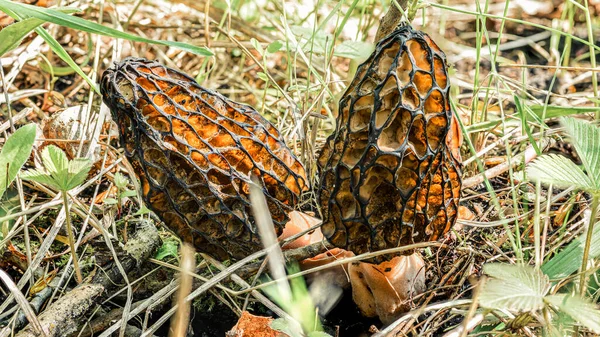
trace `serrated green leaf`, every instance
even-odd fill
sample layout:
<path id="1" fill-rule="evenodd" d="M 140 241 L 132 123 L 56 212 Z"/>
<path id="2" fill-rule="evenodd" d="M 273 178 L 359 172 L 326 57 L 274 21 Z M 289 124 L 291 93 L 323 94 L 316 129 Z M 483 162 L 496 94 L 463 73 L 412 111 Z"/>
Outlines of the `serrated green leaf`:
<path id="1" fill-rule="evenodd" d="M 38 169 L 32 169 L 21 173 L 20 177 L 24 180 L 30 181 L 34 181 L 57 190 L 60 190 L 61 188 L 60 184 L 50 175 L 46 172 Z"/>
<path id="2" fill-rule="evenodd" d="M 578 270 L 581 266 L 583 256 L 584 246 L 586 238 L 586 234 L 582 234 L 573 240 L 562 250 L 542 266 L 541 269 L 550 279 L 556 280 L 560 280 L 570 275 Z M 600 222 L 597 222 L 593 228 L 592 239 L 590 247 L 589 258 L 595 258 L 600 256 Z"/>
<path id="3" fill-rule="evenodd" d="M 69 177 L 68 182 L 66 186 L 66 190 L 70 190 L 80 185 L 85 181 L 92 166 L 92 161 L 88 159 L 84 158 L 77 158 L 70 161 L 68 167 L 68 171 Z"/>
<path id="4" fill-rule="evenodd" d="M 561 123 L 565 128 L 567 132 L 571 137 L 571 141 L 575 147 L 577 152 L 590 179 L 593 183 L 595 190 L 600 190 L 600 128 L 587 121 L 573 118 L 562 117 L 561 119 Z"/>
<path id="5" fill-rule="evenodd" d="M 36 128 L 35 124 L 29 124 L 16 130 L 5 142 L 0 153 L 0 197 L 3 196 L 7 188 L 12 182 L 31 154 L 36 134 Z"/>
<path id="6" fill-rule="evenodd" d="M 115 185 L 118 188 L 122 189 L 126 187 L 129 182 L 129 181 L 122 173 L 118 172 L 114 174 L 114 181 Z"/>
<path id="7" fill-rule="evenodd" d="M 371 43 L 360 41 L 352 41 L 348 40 L 344 41 L 335 47 L 334 54 L 335 56 L 347 58 L 352 59 L 359 59 L 359 60 L 368 58 L 374 50 L 374 45 Z"/>
<path id="8" fill-rule="evenodd" d="M 44 148 L 41 156 L 42 162 L 48 173 L 52 175 L 57 174 L 62 174 L 68 170 L 68 159 L 66 155 L 63 150 L 54 145 L 49 145 Z"/>
<path id="9" fill-rule="evenodd" d="M 322 30 L 314 30 L 313 28 L 309 28 L 298 26 L 291 26 L 290 29 L 294 35 L 300 37 L 299 41 L 302 46 L 302 50 L 306 52 L 321 53 L 325 53 L 325 48 L 329 45 L 330 50 L 333 38 L 331 34 L 326 33 Z M 304 40 L 307 42 L 300 42 Z"/>
<path id="10" fill-rule="evenodd" d="M 25 18 L 34 17 L 49 22 L 74 29 L 91 33 L 117 38 L 125 39 L 133 41 L 175 47 L 202 56 L 212 56 L 213 54 L 209 49 L 181 42 L 160 40 L 154 40 L 134 35 L 104 26 L 100 24 L 77 17 L 68 15 L 54 9 L 23 4 L 6 0 L 0 0 L 0 10 L 8 13 L 15 12 Z"/>
<path id="11" fill-rule="evenodd" d="M 479 301 L 480 305 L 487 308 L 509 310 L 517 312 L 532 311 L 541 309 L 544 305 L 543 299 L 551 287 L 547 276 L 540 271 L 530 266 L 520 265 L 511 265 L 494 263 L 484 265 L 484 272 L 493 278 L 485 282 L 480 294 Z"/>
<path id="12" fill-rule="evenodd" d="M 530 178 L 534 181 L 540 181 L 547 184 L 552 184 L 560 188 L 565 188 L 574 186 L 579 189 L 588 190 L 594 189 L 594 184 L 586 174 L 574 163 L 566 157 L 554 154 L 549 154 L 540 156 L 527 167 L 527 172 Z"/>
<path id="13" fill-rule="evenodd" d="M 22 179 L 36 181 L 62 191 L 68 191 L 82 184 L 86 177 L 92 165 L 91 161 L 87 159 L 79 158 L 69 161 L 65 153 L 61 149 L 54 145 L 49 145 L 44 148 L 41 155 L 44 169 L 36 169 L 25 172 L 21 175 Z"/>
<path id="14" fill-rule="evenodd" d="M 307 337 L 332 337 L 331 335 L 325 332 L 321 331 L 315 331 L 308 333 Z"/>
<path id="15" fill-rule="evenodd" d="M 600 311 L 596 305 L 585 299 L 577 296 L 573 296 L 565 294 L 558 294 L 556 295 L 550 295 L 545 298 L 545 301 L 560 309 L 560 311 L 565 313 L 572 317 L 575 320 L 595 333 L 600 334 Z"/>

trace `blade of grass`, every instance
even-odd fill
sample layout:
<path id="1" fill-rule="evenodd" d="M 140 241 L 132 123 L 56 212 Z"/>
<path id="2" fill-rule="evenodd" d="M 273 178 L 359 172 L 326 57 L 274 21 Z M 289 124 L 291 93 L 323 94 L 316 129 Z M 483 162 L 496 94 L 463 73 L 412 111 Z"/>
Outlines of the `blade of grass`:
<path id="1" fill-rule="evenodd" d="M 49 22 L 74 29 L 96 34 L 139 42 L 154 44 L 178 48 L 191 53 L 202 56 L 213 56 L 214 54 L 207 48 L 176 41 L 154 40 L 130 34 L 114 29 L 77 17 L 68 15 L 58 10 L 23 4 L 6 0 L 0 0 L 0 10 L 1 10 L 12 16 L 16 13 L 25 18 L 34 17 Z M 14 19 L 21 19 L 17 17 Z"/>

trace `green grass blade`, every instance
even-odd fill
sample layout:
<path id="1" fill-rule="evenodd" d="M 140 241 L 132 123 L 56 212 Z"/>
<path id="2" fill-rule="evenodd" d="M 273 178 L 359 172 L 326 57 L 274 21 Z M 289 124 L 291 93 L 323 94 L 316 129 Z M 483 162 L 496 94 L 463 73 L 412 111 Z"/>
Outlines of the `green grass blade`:
<path id="1" fill-rule="evenodd" d="M 587 113 L 596 112 L 600 111 L 600 107 L 574 107 L 552 106 L 547 106 L 546 108 L 545 119 L 555 118 L 567 116 Z M 529 107 L 534 114 L 534 115 L 541 119 L 544 110 L 544 105 L 532 105 Z M 532 117 L 530 114 L 529 116 L 531 119 Z"/>
<path id="2" fill-rule="evenodd" d="M 17 22 L 6 27 L 0 31 L 0 41 L 2 41 L 2 44 L 0 44 L 0 56 L 11 50 L 15 49 L 28 34 L 46 21 L 34 18 L 29 18 L 24 20 Z"/>
<path id="3" fill-rule="evenodd" d="M 582 260 L 585 240 L 585 234 L 576 238 L 565 248 L 553 257 L 540 268 L 551 280 L 561 280 L 575 272 L 580 268 Z M 596 223 L 593 230 L 592 239 L 590 250 L 590 258 L 595 258 L 600 256 L 600 223 Z"/>
<path id="4" fill-rule="evenodd" d="M 189 44 L 175 41 L 155 40 L 145 38 L 120 31 L 77 17 L 68 15 L 54 9 L 45 8 L 13 2 L 6 0 L 0 0 L 0 10 L 10 14 L 12 12 L 24 17 L 28 18 L 32 17 L 56 24 L 74 29 L 96 34 L 139 42 L 175 47 L 194 54 L 204 56 L 212 56 L 213 54 L 210 50 L 205 47 L 196 46 Z"/>
<path id="5" fill-rule="evenodd" d="M 34 18 L 28 18 L 21 21 L 16 22 L 3 28 L 0 32 L 0 41 L 2 41 L 2 44 L 0 44 L 0 56 L 17 47 L 18 47 L 22 40 L 30 33 L 36 28 L 46 22 L 40 19 Z M 57 10 L 68 13 L 72 13 L 78 11 L 73 9 L 57 9 Z"/>
<path id="6" fill-rule="evenodd" d="M 522 124 L 522 128 L 525 132 L 528 138 L 530 143 L 533 147 L 538 155 L 540 155 L 541 151 L 537 143 L 532 134 L 531 128 L 529 126 L 527 122 L 528 118 L 527 117 L 532 113 L 528 106 L 516 95 L 513 95 L 513 97 L 516 107 L 518 113 L 521 118 Z"/>
<path id="7" fill-rule="evenodd" d="M 58 56 L 66 63 L 80 76 L 85 80 L 96 93 L 100 94 L 100 91 L 96 83 L 90 79 L 70 56 L 57 40 L 51 36 L 45 29 L 41 27 L 37 27 L 35 30 L 48 44 L 56 55 Z"/>

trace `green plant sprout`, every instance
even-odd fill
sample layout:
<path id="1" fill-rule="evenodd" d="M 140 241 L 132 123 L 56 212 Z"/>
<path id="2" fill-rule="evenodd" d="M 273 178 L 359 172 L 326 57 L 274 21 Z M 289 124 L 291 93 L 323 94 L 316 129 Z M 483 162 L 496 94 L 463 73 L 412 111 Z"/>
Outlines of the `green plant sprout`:
<path id="1" fill-rule="evenodd" d="M 69 161 L 65 153 L 59 148 L 53 145 L 49 145 L 42 150 L 42 160 L 43 168 L 32 169 L 21 173 L 22 180 L 34 181 L 60 191 L 63 201 L 63 209 L 65 213 L 69 244 L 72 256 L 77 282 L 82 283 L 83 279 L 79 264 L 77 257 L 69 207 L 69 191 L 82 184 L 86 178 L 91 168 L 92 164 L 91 160 L 83 158 L 76 158 Z"/>
<path id="2" fill-rule="evenodd" d="M 129 183 L 129 179 L 124 175 L 119 172 L 115 173 L 113 181 L 117 189 L 116 199 L 112 198 L 105 198 L 103 202 L 105 205 L 109 205 L 116 204 L 118 209 L 118 213 L 121 214 L 122 212 L 122 200 L 127 197 L 132 197 L 137 195 L 137 191 L 128 189 L 127 187 Z"/>
<path id="3" fill-rule="evenodd" d="M 533 181 L 551 184 L 560 188 L 572 187 L 590 193 L 592 197 L 591 210 L 583 253 L 580 280 L 580 293 L 584 296 L 587 276 L 587 263 L 590 251 L 600 198 L 600 128 L 586 121 L 572 118 L 563 117 L 560 121 L 565 128 L 583 164 L 583 169 L 565 157 L 551 154 L 541 156 L 527 168 L 527 173 Z"/>
<path id="4" fill-rule="evenodd" d="M 492 278 L 484 282 L 479 298 L 479 304 L 485 308 L 500 310 L 506 310 L 516 313 L 533 313 L 541 310 L 543 314 L 540 320 L 545 320 L 544 329 L 548 336 L 564 336 L 566 329 L 570 329 L 576 321 L 596 333 L 600 333 L 600 312 L 594 303 L 580 296 L 562 293 L 554 294 L 550 292 L 552 285 L 548 277 L 540 269 L 524 265 L 512 265 L 497 263 L 491 263 L 484 266 L 483 271 Z M 565 315 L 571 318 L 570 324 L 565 324 Z"/>
<path id="5" fill-rule="evenodd" d="M 278 305 L 292 317 L 296 320 L 295 322 L 282 318 L 275 319 L 271 324 L 271 328 L 285 333 L 293 337 L 302 337 L 306 335 L 308 337 L 330 337 L 330 335 L 324 332 L 316 309 L 305 282 L 302 277 L 296 277 L 289 280 L 291 296 L 280 293 L 280 288 L 274 285 L 264 288 L 263 291 Z M 292 264 L 287 268 L 289 274 L 299 273 L 301 268 L 296 264 Z M 299 322 L 300 327 L 296 327 Z M 300 332 L 303 331 L 305 335 Z"/>

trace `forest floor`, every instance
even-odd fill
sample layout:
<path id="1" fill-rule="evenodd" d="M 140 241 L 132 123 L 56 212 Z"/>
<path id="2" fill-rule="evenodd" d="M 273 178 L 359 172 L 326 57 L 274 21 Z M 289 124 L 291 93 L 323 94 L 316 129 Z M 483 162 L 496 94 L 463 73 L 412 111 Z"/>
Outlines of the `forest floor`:
<path id="1" fill-rule="evenodd" d="M 94 162 L 87 179 L 69 191 L 70 214 L 65 216 L 61 191 L 40 183 L 16 179 L 2 194 L 0 211 L 0 336 L 35 335 L 37 321 L 44 325 L 49 316 L 65 324 L 49 334 L 75 336 L 108 335 L 120 328 L 129 336 L 168 336 L 171 298 L 177 286 L 180 240 L 143 206 L 134 170 L 118 148 L 118 131 L 102 98 L 80 73 L 96 84 L 103 72 L 115 62 L 131 56 L 148 58 L 191 75 L 204 87 L 214 90 L 234 101 L 251 105 L 279 129 L 283 139 L 305 166 L 311 190 L 303 195 L 299 208 L 319 218 L 317 155 L 335 126 L 336 106 L 358 67 L 373 51 L 379 20 L 391 5 L 386 1 L 364 0 L 327 2 L 253 0 L 243 1 L 144 0 L 111 2 L 82 0 L 78 1 L 26 0 L 42 11 L 25 13 L 16 8 L 12 14 L 30 20 L 2 38 L 23 32 L 24 39 L 11 47 L 0 46 L 2 90 L 0 97 L 0 148 L 15 130 L 32 123 L 36 129 L 33 154 L 25 160 L 23 171 L 41 165 L 40 149 L 53 143 L 65 151 L 68 158 L 87 157 Z M 543 154 L 557 153 L 590 170 L 559 119 L 569 116 L 595 124 L 600 118 L 596 56 L 600 50 L 600 2 L 596 0 L 573 1 L 529 0 L 439 1 L 421 3 L 411 25 L 427 33 L 447 55 L 453 110 L 462 127 L 463 182 L 460 217 L 453 229 L 440 242 L 420 250 L 427 267 L 427 290 L 412 300 L 412 311 L 388 327 L 375 318 L 364 318 L 352 301 L 351 290 L 345 290 L 338 304 L 322 318 L 325 331 L 333 336 L 460 335 L 463 326 L 470 335 L 590 334 L 598 327 L 548 299 L 538 306 L 504 301 L 496 308 L 478 307 L 477 296 L 488 296 L 481 282 L 485 264 L 531 265 L 545 290 L 536 295 L 581 293 L 580 307 L 590 308 L 588 319 L 600 318 L 594 306 L 599 297 L 599 248 L 591 248 L 585 290 L 579 289 L 580 269 L 589 224 L 595 223 L 593 192 L 536 183 L 524 174 L 525 167 Z M 233 279 L 215 278 L 225 266 L 198 254 L 193 289 L 206 288 L 193 299 L 192 336 L 222 336 L 233 327 L 244 310 L 263 316 L 277 316 L 260 293 Z M 73 16 L 152 41 L 177 41 L 208 48 L 213 56 L 190 52 L 177 47 L 112 37 L 109 31 L 88 32 L 68 22 L 56 25 L 51 17 L 43 17 L 34 33 L 31 18 L 54 6 L 78 9 Z M 84 287 L 78 287 L 65 222 L 74 227 Z M 3 12 L 11 2 L 0 0 L 0 35 L 15 21 Z M 79 73 L 57 54 L 48 41 L 55 41 L 78 66 Z M 83 308 L 75 321 L 60 308 Z M 600 231 L 590 231 L 593 244 L 600 239 Z M 295 118 L 302 116 L 302 132 L 297 131 Z M 0 156 L 0 164 L 6 165 L 14 159 Z"/>

